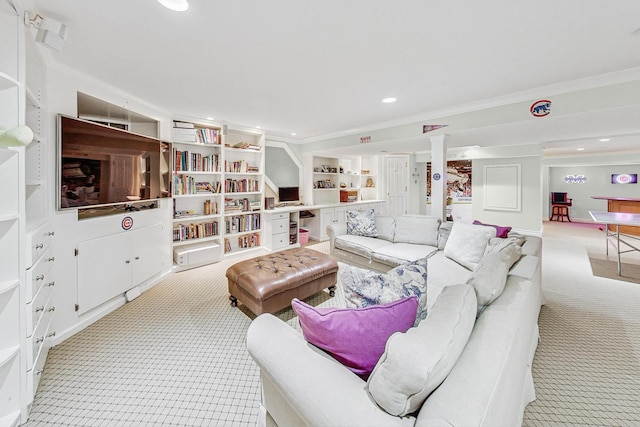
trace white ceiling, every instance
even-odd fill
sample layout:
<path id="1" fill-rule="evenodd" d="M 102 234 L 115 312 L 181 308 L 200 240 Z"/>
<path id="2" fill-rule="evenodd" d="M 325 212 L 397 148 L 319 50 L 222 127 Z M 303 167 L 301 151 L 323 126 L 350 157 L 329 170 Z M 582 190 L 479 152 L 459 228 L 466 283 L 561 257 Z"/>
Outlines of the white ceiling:
<path id="1" fill-rule="evenodd" d="M 448 113 L 486 110 L 501 115 L 500 105 L 519 107 L 578 88 L 640 79 L 640 1 L 541 0 L 534 2 L 503 0 L 445 2 L 441 1 L 328 0 L 315 3 L 296 0 L 244 1 L 190 0 L 190 10 L 172 13 L 154 0 L 114 0 L 97 2 L 82 0 L 26 0 L 41 14 L 66 23 L 70 32 L 62 52 L 51 52 L 51 59 L 108 83 L 171 114 L 262 127 L 271 138 L 303 143 L 348 134 L 360 134 L 392 124 L 435 118 L 447 121 Z M 635 102 L 580 110 L 580 91 L 576 91 L 573 107 L 544 122 L 529 119 L 500 121 L 500 117 L 475 126 L 473 113 L 449 130 L 453 145 L 483 145 L 508 140 L 512 144 L 539 142 L 553 155 L 590 143 L 608 134 L 633 147 L 640 143 L 640 89 Z M 397 103 L 383 105 L 382 98 L 396 96 Z M 407 151 L 419 148 L 408 143 Z"/>

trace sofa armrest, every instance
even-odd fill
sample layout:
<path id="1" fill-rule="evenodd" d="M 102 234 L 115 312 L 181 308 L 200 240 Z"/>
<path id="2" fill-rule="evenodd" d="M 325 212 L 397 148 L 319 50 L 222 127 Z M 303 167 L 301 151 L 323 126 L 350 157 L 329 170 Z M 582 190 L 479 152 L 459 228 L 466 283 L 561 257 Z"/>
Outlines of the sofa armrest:
<path id="1" fill-rule="evenodd" d="M 287 324 L 271 314 L 264 314 L 257 317 L 250 326 L 247 333 L 247 347 L 250 354 L 261 370 L 262 374 L 278 392 L 272 391 L 273 396 L 263 396 L 263 403 L 270 415 L 277 423 L 280 414 L 286 420 L 287 414 L 294 413 L 307 425 L 322 426 L 409 426 L 414 424 L 416 418 L 410 417 L 399 418 L 389 415 L 377 406 L 371 399 L 365 389 L 366 383 L 353 373 L 322 351 L 307 343 L 303 336 Z"/>
<path id="2" fill-rule="evenodd" d="M 326 230 L 329 238 L 330 244 L 330 254 L 334 256 L 335 244 L 335 239 L 337 236 L 346 235 L 347 233 L 347 227 L 346 223 L 338 223 L 334 224 L 328 225 Z"/>

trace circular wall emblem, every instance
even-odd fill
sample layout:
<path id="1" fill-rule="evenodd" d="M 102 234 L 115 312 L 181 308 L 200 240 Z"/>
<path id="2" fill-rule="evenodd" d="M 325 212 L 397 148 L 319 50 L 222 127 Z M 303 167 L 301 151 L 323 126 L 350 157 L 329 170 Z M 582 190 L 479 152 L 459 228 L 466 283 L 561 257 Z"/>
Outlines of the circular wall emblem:
<path id="1" fill-rule="evenodd" d="M 123 229 L 124 230 L 128 230 L 132 228 L 133 224 L 133 218 L 129 216 L 123 218 L 121 225 Z"/>
<path id="2" fill-rule="evenodd" d="M 437 181 L 438 179 L 439 181 L 441 177 L 440 173 L 434 173 L 433 175 L 433 179 Z"/>
<path id="3" fill-rule="evenodd" d="M 535 117 L 543 117 L 551 113 L 551 100 L 538 100 L 531 105 L 530 109 L 530 113 Z"/>

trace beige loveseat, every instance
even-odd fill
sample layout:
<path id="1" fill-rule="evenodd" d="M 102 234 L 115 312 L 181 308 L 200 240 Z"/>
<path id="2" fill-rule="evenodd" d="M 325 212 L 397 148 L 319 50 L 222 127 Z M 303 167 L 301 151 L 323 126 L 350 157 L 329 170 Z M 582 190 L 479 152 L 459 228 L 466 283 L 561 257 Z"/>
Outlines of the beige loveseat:
<path id="1" fill-rule="evenodd" d="M 255 319 L 248 331 L 247 348 L 260 369 L 262 386 L 261 423 L 266 425 L 363 426 L 513 426 L 521 425 L 524 409 L 535 397 L 531 367 L 538 340 L 538 317 L 543 298 L 541 287 L 541 239 L 534 236 L 518 236 L 521 247 L 519 258 L 508 271 L 504 285 L 493 301 L 482 309 L 474 320 L 470 334 L 446 378 L 414 412 L 394 416 L 375 399 L 371 383 L 376 371 L 366 382 L 321 350 L 308 343 L 300 332 L 272 315 L 262 315 Z M 431 309 L 426 319 L 402 336 L 405 344 L 419 338 L 422 330 L 432 329 L 444 301 L 451 296 L 447 289 L 447 298 L 437 298 L 444 288 L 451 286 L 451 290 L 470 287 L 465 283 L 480 279 L 484 254 L 480 263 L 470 269 L 460 264 L 466 262 L 465 256 L 474 251 L 456 253 L 451 246 L 447 251 L 445 241 L 444 246 L 429 256 L 427 292 Z M 454 226 L 451 235 L 453 241 L 469 243 L 460 238 L 465 226 Z M 425 375 L 430 368 L 421 366 L 421 362 L 414 362 L 415 376 Z M 487 246 L 500 245 L 494 237 Z"/>

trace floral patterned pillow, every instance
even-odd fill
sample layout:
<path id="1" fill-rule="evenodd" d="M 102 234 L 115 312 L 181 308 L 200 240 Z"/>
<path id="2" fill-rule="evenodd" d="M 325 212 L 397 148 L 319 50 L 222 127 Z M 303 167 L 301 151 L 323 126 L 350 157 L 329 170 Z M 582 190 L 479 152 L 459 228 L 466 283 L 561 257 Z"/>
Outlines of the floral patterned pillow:
<path id="1" fill-rule="evenodd" d="M 356 211 L 347 211 L 347 234 L 352 235 L 370 237 L 377 237 L 378 235 L 374 219 L 374 212 L 373 208 L 368 210 Z"/>
<path id="2" fill-rule="evenodd" d="M 415 295 L 419 298 L 418 312 L 416 316 L 415 326 L 427 316 L 427 257 L 408 264 L 398 266 L 384 274 L 340 263 L 338 271 L 339 278 L 344 290 L 347 307 L 360 308 L 389 303 L 407 297 Z"/>

